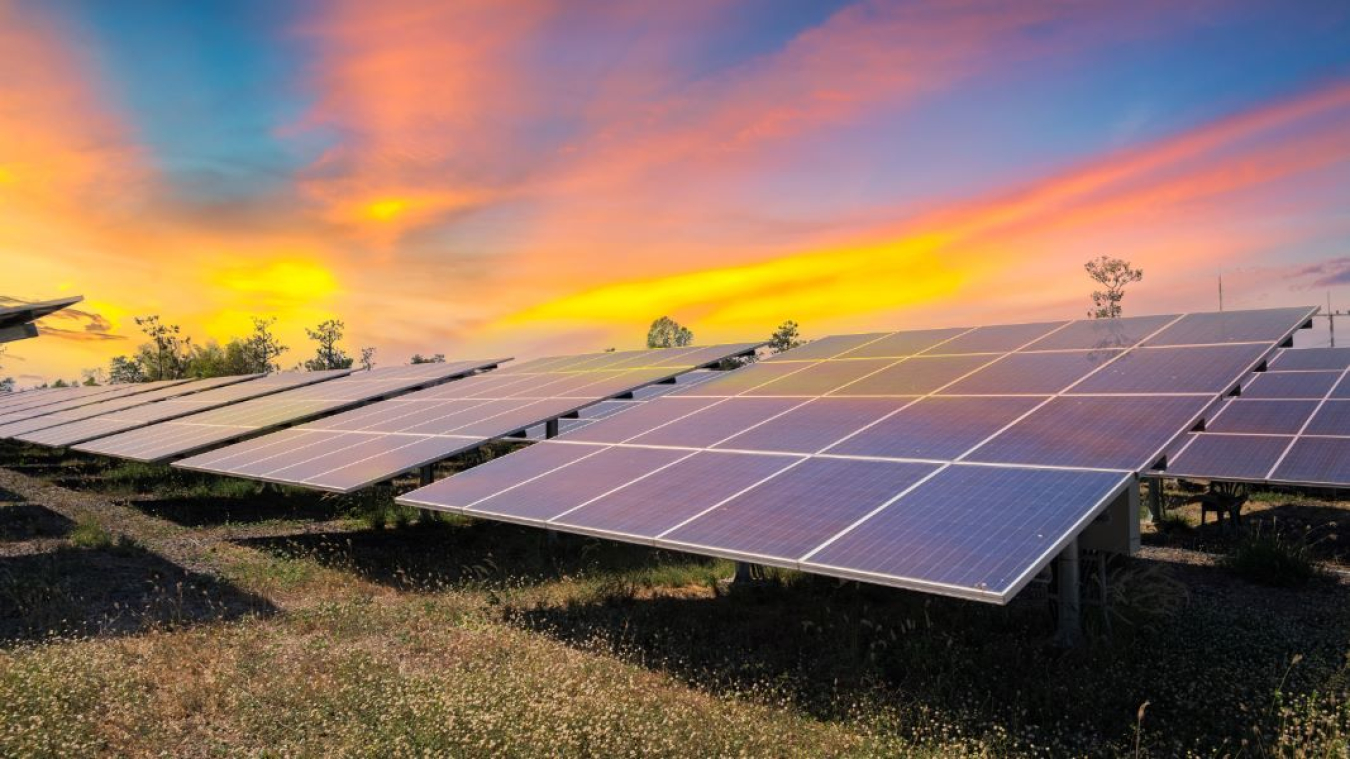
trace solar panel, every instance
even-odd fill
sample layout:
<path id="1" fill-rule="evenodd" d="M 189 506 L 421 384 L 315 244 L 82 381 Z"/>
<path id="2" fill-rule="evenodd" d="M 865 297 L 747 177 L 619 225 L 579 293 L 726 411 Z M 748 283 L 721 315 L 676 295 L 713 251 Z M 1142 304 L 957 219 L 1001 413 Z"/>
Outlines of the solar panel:
<path id="1" fill-rule="evenodd" d="M 253 374 L 199 379 L 138 394 L 103 400 L 73 409 L 56 412 L 32 419 L 0 427 L 0 435 L 32 443 L 47 445 L 63 445 L 64 434 L 51 431 L 68 424 L 177 397 L 186 396 L 220 387 L 231 385 L 255 379 L 261 375 Z"/>
<path id="2" fill-rule="evenodd" d="M 449 385 L 414 393 L 297 427 L 309 435 L 282 449 L 273 448 L 267 435 L 176 463 L 183 468 L 247 477 L 338 492 L 351 492 L 506 436 L 517 434 L 610 398 L 622 396 L 689 371 L 754 351 L 759 344 L 733 344 L 703 347 L 605 353 L 543 358 Z M 714 379 L 698 386 L 717 384 Z"/>
<path id="3" fill-rule="evenodd" d="M 45 416 L 72 411 L 80 408 L 112 399 L 117 399 L 151 393 L 186 383 L 187 379 L 90 387 L 80 390 L 54 402 L 17 410 L 12 410 L 0 415 L 0 438 L 7 438 L 35 428 L 32 424 L 23 424 Z"/>
<path id="4" fill-rule="evenodd" d="M 505 359 L 488 359 L 382 368 L 352 373 L 339 378 L 250 399 L 97 439 L 73 447 L 77 450 L 145 462 L 163 462 L 235 441 L 280 427 L 301 423 L 383 398 L 442 383 L 494 366 Z"/>
<path id="5" fill-rule="evenodd" d="M 1072 322 L 825 338 L 685 391 L 668 395 L 403 495 L 398 502 L 663 547 L 999 603 L 1009 600 L 1102 510 L 1128 493 L 1143 471 L 1310 317 L 1309 309 L 1224 318 L 1147 317 L 1108 327 Z M 1216 342 L 1192 347 L 1203 336 Z"/>
<path id="6" fill-rule="evenodd" d="M 350 370 L 303 372 L 296 371 L 273 373 L 252 380 L 199 391 L 191 394 L 127 408 L 106 411 L 96 416 L 46 429 L 23 438 L 27 441 L 52 446 L 72 446 L 99 438 L 206 411 L 253 398 L 258 398 L 290 389 L 314 384 L 350 374 Z"/>
<path id="7" fill-rule="evenodd" d="M 1350 469 L 1337 467 L 1344 440 L 1350 440 L 1350 401 L 1342 400 L 1350 386 L 1350 348 L 1286 349 L 1270 359 L 1268 371 L 1257 373 L 1244 382 L 1241 396 L 1228 401 L 1212 418 L 1204 431 L 1189 436 L 1174 452 L 1161 474 L 1184 478 L 1293 485 L 1350 486 Z"/>

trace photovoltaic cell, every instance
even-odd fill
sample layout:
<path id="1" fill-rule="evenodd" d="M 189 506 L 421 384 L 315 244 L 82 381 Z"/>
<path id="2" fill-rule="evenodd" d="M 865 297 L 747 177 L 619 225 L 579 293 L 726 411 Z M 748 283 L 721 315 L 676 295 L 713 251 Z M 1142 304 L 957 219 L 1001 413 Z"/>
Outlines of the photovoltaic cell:
<path id="1" fill-rule="evenodd" d="M 829 393 L 885 368 L 895 362 L 889 359 L 857 359 L 826 362 L 807 366 L 799 371 L 776 379 L 762 386 L 747 390 L 744 395 L 811 397 Z"/>
<path id="2" fill-rule="evenodd" d="M 1067 327 L 1060 329 L 1028 346 L 1028 350 L 1101 350 L 1122 349 L 1136 346 L 1145 338 L 1175 320 L 1175 315 L 1133 317 L 1114 319 L 1093 319 L 1076 321 Z"/>
<path id="3" fill-rule="evenodd" d="M 703 396 L 716 396 L 723 397 L 739 395 L 760 385 L 782 378 L 812 365 L 807 363 L 791 362 L 784 363 L 762 362 L 727 373 L 724 377 L 703 384 L 691 393 Z"/>
<path id="4" fill-rule="evenodd" d="M 995 357 L 987 355 L 960 355 L 931 357 L 923 356 L 907 359 L 835 391 L 835 395 L 848 396 L 913 396 L 929 394 L 991 362 Z"/>
<path id="5" fill-rule="evenodd" d="M 412 494 L 404 496 L 402 500 L 413 505 L 457 512 L 462 512 L 475 503 L 498 494 L 504 494 L 517 485 L 525 484 L 549 472 L 602 452 L 605 448 L 587 445 L 572 445 L 544 442 L 528 447 L 530 455 L 525 457 L 506 456 L 461 472 L 452 477 L 434 482 Z"/>
<path id="6" fill-rule="evenodd" d="M 1270 362 L 1271 371 L 1329 371 L 1338 373 L 1350 369 L 1350 348 L 1308 348 L 1304 349 L 1291 349 L 1282 351 Z"/>
<path id="7" fill-rule="evenodd" d="M 943 344 L 970 330 L 963 328 L 923 330 L 894 333 L 860 346 L 844 354 L 843 358 L 896 358 L 910 356 L 930 351 L 942 352 L 945 347 Z M 784 355 L 790 356 L 796 351 L 791 351 Z"/>
<path id="8" fill-rule="evenodd" d="M 834 336 L 822 338 L 766 359 L 770 362 L 818 360 L 832 358 L 845 354 L 853 355 L 862 346 L 886 338 L 888 333 Z M 883 357 L 890 354 L 878 354 Z"/>
<path id="9" fill-rule="evenodd" d="M 1078 397 L 1062 396 L 1052 400 L 968 455 L 967 460 L 978 462 L 1083 468 L 1099 468 L 1141 471 L 1147 468 L 1171 439 L 1191 425 L 1213 399 L 1202 397 Z"/>
<path id="10" fill-rule="evenodd" d="M 1083 525 L 1129 482 L 1131 476 L 1114 473 L 1013 469 L 956 465 L 942 471 L 803 562 L 803 569 L 819 568 L 836 573 L 857 573 L 873 579 L 905 578 L 907 585 L 972 588 L 1001 598 L 1019 587 L 1032 567 L 1053 556 L 1075 528 Z"/>
<path id="11" fill-rule="evenodd" d="M 942 394 L 971 395 L 996 395 L 1019 394 L 1049 395 L 1061 392 L 1105 363 L 1121 355 L 1121 351 L 1099 350 L 1079 352 L 1024 353 L 1009 354 L 943 390 Z"/>
<path id="12" fill-rule="evenodd" d="M 549 520 L 597 496 L 632 481 L 636 476 L 669 464 L 690 455 L 686 452 L 664 449 L 616 447 L 604 449 L 592 456 L 579 460 L 559 470 L 518 485 L 505 493 L 487 498 L 469 507 L 466 514 L 490 514 L 524 520 Z"/>
<path id="13" fill-rule="evenodd" d="M 874 457 L 951 460 L 958 457 L 1041 403 L 1043 399 L 1031 397 L 1004 397 L 952 398 L 935 396 L 920 400 L 874 426 L 851 437 L 826 450 L 826 454 Z"/>
<path id="14" fill-rule="evenodd" d="M 1291 321 L 1309 318 L 1308 309 L 1298 308 L 1244 311 L 1234 311 L 1190 314 L 1145 342 L 1145 346 L 1191 345 L 1252 342 L 1268 343 L 1281 340 L 1288 332 Z"/>
<path id="15" fill-rule="evenodd" d="M 895 411 L 909 401 L 903 399 L 821 397 L 809 401 L 781 415 L 717 444 L 715 448 L 783 452 L 814 453 L 832 444 Z"/>
<path id="16" fill-rule="evenodd" d="M 633 444 L 693 447 L 708 447 L 800 404 L 803 399 L 785 398 L 733 398 L 686 417 L 680 416 L 687 408 L 683 398 L 667 397 L 654 402 L 654 411 L 664 412 L 671 421 L 631 439 Z M 616 419 L 603 425 L 607 426 L 622 422 Z M 595 434 L 610 435 L 603 431 Z"/>
<path id="17" fill-rule="evenodd" d="M 1217 394 L 1227 392 L 1242 374 L 1255 366 L 1269 349 L 1269 344 L 1241 344 L 1237 345 L 1218 345 L 1184 348 L 1138 348 L 1116 360 L 1071 389 L 1072 393 L 1134 394 L 1171 393 Z"/>
<path id="18" fill-rule="evenodd" d="M 1345 486 L 1347 478 L 1346 474 L 1350 469 L 1350 438 L 1310 438 L 1298 438 L 1276 471 L 1272 480 L 1287 483 L 1318 485 Z"/>
<path id="19" fill-rule="evenodd" d="M 1263 481 L 1292 442 L 1292 438 L 1263 435 L 1221 435 L 1202 434 L 1193 436 L 1185 448 L 1168 462 L 1166 473 L 1170 476 L 1220 480 L 1240 480 Z"/>
<path id="20" fill-rule="evenodd" d="M 643 404 L 604 425 L 590 425 L 562 436 L 564 440 L 613 443 L 620 443 L 650 431 L 656 426 L 672 419 L 701 411 L 719 402 L 719 399 L 698 397 L 688 398 L 678 397 L 661 400 L 659 405 L 655 402 Z M 771 399 L 768 403 L 777 408 L 790 407 L 790 404 Z M 727 435 L 735 433 L 733 428 Z"/>
<path id="21" fill-rule="evenodd" d="M 771 558 L 783 561 L 794 561 L 937 469 L 936 465 L 856 460 L 808 459 L 744 494 L 740 495 L 662 536 L 663 542 L 689 545 L 735 555 Z"/>
<path id="22" fill-rule="evenodd" d="M 1266 399 L 1323 399 L 1340 378 L 1340 372 L 1322 372 L 1304 371 L 1286 372 L 1269 371 L 1256 373 L 1250 381 L 1243 386 L 1242 395 L 1247 398 Z"/>
<path id="23" fill-rule="evenodd" d="M 1207 431 L 1219 433 L 1284 435 L 1296 435 L 1318 406 L 1318 401 L 1308 400 L 1251 400 L 1239 399 L 1228 403 L 1221 413 L 1216 414 L 1207 426 Z"/>
<path id="24" fill-rule="evenodd" d="M 557 523 L 584 530 L 651 539 L 725 500 L 756 482 L 783 470 L 801 459 L 788 456 L 772 456 L 719 452 L 699 452 L 666 468 L 629 484 L 556 519 Z M 681 498 L 660 509 L 650 509 L 650 503 L 665 501 L 671 492 L 678 492 Z"/>
<path id="25" fill-rule="evenodd" d="M 993 353 L 1003 353 L 1015 350 L 1046 336 L 1069 322 L 1044 323 L 986 326 L 974 329 L 944 343 L 930 352 L 936 354 Z"/>
<path id="26" fill-rule="evenodd" d="M 1311 418 L 1311 421 L 1304 433 L 1308 435 L 1350 437 L 1350 401 L 1344 401 L 1330 400 L 1323 404 Z M 1345 475 L 1345 479 L 1350 480 L 1350 470 Z"/>

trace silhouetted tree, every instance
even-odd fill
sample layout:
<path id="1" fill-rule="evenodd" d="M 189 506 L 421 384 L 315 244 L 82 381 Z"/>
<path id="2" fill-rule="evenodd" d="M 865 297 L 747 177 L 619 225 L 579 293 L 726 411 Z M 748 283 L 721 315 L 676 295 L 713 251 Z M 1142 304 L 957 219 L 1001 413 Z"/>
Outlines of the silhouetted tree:
<path id="1" fill-rule="evenodd" d="M 767 346 L 772 353 L 779 353 L 801 345 L 803 341 L 800 337 L 798 324 L 792 320 L 787 320 L 781 324 L 771 336 Z"/>
<path id="2" fill-rule="evenodd" d="M 647 348 L 665 348 L 689 346 L 693 341 L 693 333 L 667 316 L 663 316 L 653 322 L 649 330 L 647 341 Z"/>
<path id="3" fill-rule="evenodd" d="M 441 353 L 437 353 L 430 356 L 423 356 L 420 354 L 415 354 L 410 358 L 410 363 L 414 365 L 420 364 L 439 363 L 445 363 L 445 355 Z"/>
<path id="4" fill-rule="evenodd" d="M 145 381 L 144 371 L 137 361 L 124 355 L 120 355 L 112 358 L 109 365 L 108 374 L 109 382 L 113 384 L 127 384 Z"/>
<path id="5" fill-rule="evenodd" d="M 1122 314 L 1122 302 L 1127 285 L 1141 281 L 1143 277 L 1143 271 L 1134 268 L 1125 260 L 1104 255 L 1085 264 L 1085 269 L 1090 277 L 1105 289 L 1092 292 L 1093 309 L 1088 312 L 1090 318 L 1105 319 L 1119 318 Z"/>
<path id="6" fill-rule="evenodd" d="M 336 344 L 343 339 L 345 324 L 342 320 L 329 319 L 323 322 L 315 329 L 306 329 L 307 336 L 318 343 L 315 357 L 304 362 L 303 367 L 310 371 L 316 371 L 351 368 L 354 362 L 353 358 L 349 356 Z"/>
<path id="7" fill-rule="evenodd" d="M 370 371 L 375 367 L 374 357 L 377 351 L 375 347 L 361 347 L 360 354 L 359 363 L 363 370 Z"/>
<path id="8" fill-rule="evenodd" d="M 245 358 L 244 371 L 239 373 L 268 373 L 276 371 L 279 367 L 276 359 L 282 354 L 289 350 L 271 330 L 277 319 L 273 317 L 265 318 L 253 317 L 252 321 L 254 329 L 248 338 L 241 343 Z"/>
<path id="9" fill-rule="evenodd" d="M 150 343 L 140 346 L 135 359 L 140 364 L 146 380 L 180 379 L 188 376 L 188 371 L 192 352 L 191 339 L 182 337 L 180 326 L 163 323 L 157 314 L 146 317 L 136 317 L 135 322 L 150 339 Z"/>

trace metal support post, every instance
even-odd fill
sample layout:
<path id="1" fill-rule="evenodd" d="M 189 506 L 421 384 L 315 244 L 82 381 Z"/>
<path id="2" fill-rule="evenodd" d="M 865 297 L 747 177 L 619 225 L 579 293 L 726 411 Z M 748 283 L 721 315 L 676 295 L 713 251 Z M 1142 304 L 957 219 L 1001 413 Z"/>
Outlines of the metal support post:
<path id="1" fill-rule="evenodd" d="M 1150 521 L 1154 524 L 1160 524 L 1165 516 L 1165 509 L 1163 493 L 1163 481 L 1161 477 L 1151 477 L 1147 479 L 1149 492 L 1149 503 Z"/>
<path id="2" fill-rule="evenodd" d="M 557 437 L 559 433 L 559 419 L 552 419 L 545 422 L 545 439 L 551 439 Z"/>
<path id="3" fill-rule="evenodd" d="M 1056 560 L 1058 611 L 1058 628 L 1056 632 L 1056 643 L 1063 647 L 1075 647 L 1082 641 L 1081 591 L 1078 541 L 1075 537 L 1065 548 Z"/>
<path id="4" fill-rule="evenodd" d="M 425 465 L 419 469 L 419 486 L 425 487 L 433 482 L 434 472 L 434 465 Z"/>

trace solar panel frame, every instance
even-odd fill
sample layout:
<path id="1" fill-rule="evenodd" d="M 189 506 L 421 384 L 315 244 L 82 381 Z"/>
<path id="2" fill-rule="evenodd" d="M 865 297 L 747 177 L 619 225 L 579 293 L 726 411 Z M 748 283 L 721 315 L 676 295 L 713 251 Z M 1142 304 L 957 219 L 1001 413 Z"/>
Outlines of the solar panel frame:
<path id="1" fill-rule="evenodd" d="M 609 529 L 598 523 L 579 524 L 580 520 L 557 517 L 547 520 L 516 518 L 512 521 L 602 536 L 688 551 L 915 589 L 1005 604 L 1037 572 L 1109 505 L 1125 495 L 1134 485 L 1137 473 L 1150 462 L 1138 457 L 1125 464 L 1110 468 L 1093 468 L 1078 466 L 1052 466 L 973 461 L 968 457 L 985 443 L 1034 415 L 1037 410 L 1057 399 L 1072 399 L 1085 403 L 1101 397 L 1111 398 L 1120 394 L 1092 392 L 1081 385 L 1095 375 L 1089 374 L 1072 385 L 1056 393 L 1043 396 L 1018 396 L 1030 401 L 1031 408 L 992 433 L 962 454 L 944 461 L 922 462 L 901 458 L 879 460 L 938 464 L 932 478 L 956 467 L 1020 472 L 1031 478 L 1043 472 L 1072 472 L 1089 477 L 1096 483 L 1090 491 L 1101 497 L 1089 502 L 1075 502 L 1073 509 L 1065 518 L 1070 526 L 1054 540 L 1037 547 L 1040 551 L 1021 574 L 993 590 L 968 587 L 939 587 L 920 578 L 882 577 L 846 568 L 812 565 L 809 560 L 816 550 L 796 559 L 758 554 L 753 551 L 729 551 L 724 547 L 672 542 L 659 537 L 649 539 Z M 1286 328 L 1281 334 L 1270 334 L 1258 344 L 1221 343 L 1229 349 L 1222 352 L 1238 356 L 1229 360 L 1228 374 L 1222 383 L 1212 382 L 1201 388 L 1182 393 L 1157 393 L 1161 401 L 1172 397 L 1201 416 L 1220 402 L 1220 393 L 1238 384 L 1246 373 L 1259 367 L 1280 343 L 1288 342 L 1294 330 L 1304 326 L 1315 309 L 1307 309 L 1285 314 Z M 711 383 L 686 395 L 670 395 L 653 403 L 669 405 L 699 397 L 718 399 L 712 405 L 700 404 L 699 410 L 689 413 L 670 412 L 672 418 L 660 425 L 667 428 L 725 408 L 732 400 L 750 397 L 755 388 L 780 379 L 790 370 L 776 367 L 772 370 L 760 369 L 753 378 L 745 375 Z M 595 451 L 616 447 L 637 447 L 644 444 L 641 438 L 653 434 L 648 432 L 618 443 L 560 439 L 541 443 L 484 465 L 494 471 L 487 473 L 504 481 L 520 480 L 511 476 L 511 468 L 532 464 L 531 451 L 572 445 L 587 452 L 575 455 L 581 460 Z M 816 356 L 837 355 L 846 360 L 886 337 L 873 334 L 850 340 L 840 339 L 818 349 L 805 360 L 794 362 L 790 351 L 757 366 L 768 367 L 777 364 L 814 364 Z M 456 491 L 455 480 L 468 474 L 462 473 L 404 495 L 397 499 L 400 503 L 427 508 L 446 508 L 439 500 L 440 494 Z M 1157 431 L 1148 439 L 1159 457 L 1188 432 L 1192 419 L 1187 417 Z M 893 366 L 947 354 L 952 350 L 972 350 L 986 346 L 978 341 L 967 340 L 950 347 L 941 344 L 930 347 L 918 357 L 900 357 Z M 1004 355 L 985 355 L 986 363 L 971 361 L 970 371 L 924 393 L 922 398 L 910 398 L 911 402 L 924 403 L 941 396 L 942 390 Z M 850 397 L 847 390 L 888 368 L 867 373 L 825 393 L 823 397 Z M 1139 347 L 1185 317 L 1174 316 L 1157 320 L 1154 332 L 1133 339 Z M 1078 322 L 1065 322 L 1046 334 L 1035 334 L 1031 343 L 1021 347 L 1021 351 L 1030 351 L 1034 345 L 1045 345 L 1058 332 Z M 803 461 L 827 460 L 863 460 L 862 456 L 839 456 L 827 448 L 802 457 Z M 634 471 L 630 484 L 597 495 L 597 503 L 628 487 L 634 487 L 646 477 L 660 477 L 658 473 Z M 710 443 L 700 447 L 681 448 L 691 457 L 718 451 L 719 443 Z M 1066 343 L 1078 351 L 1083 334 L 1090 334 L 1091 330 L 1085 328 Z M 860 520 L 861 524 L 890 507 L 888 502 Z M 739 455 L 773 455 L 767 451 L 751 453 L 737 449 Z M 1187 346 L 1178 345 L 1154 350 L 1183 351 Z M 764 481 L 747 483 L 746 491 L 763 486 Z M 1191 363 L 1203 365 L 1209 356 L 1202 355 Z M 667 466 L 675 467 L 693 459 L 685 458 Z M 846 352 L 835 352 L 836 347 L 852 345 Z M 649 505 L 655 510 L 670 497 Z M 733 397 L 729 391 L 719 393 L 719 386 L 739 393 Z M 564 471 L 574 462 L 564 462 L 558 467 Z M 894 497 L 902 500 L 906 497 L 907 489 Z M 896 414 L 911 406 L 901 403 Z M 577 514 L 584 513 L 587 505 L 577 507 Z M 783 476 L 791 467 L 770 476 Z M 603 434 L 594 430 L 587 434 L 592 437 Z M 1107 360 L 1095 372 L 1112 364 Z M 853 432 L 852 437 L 864 434 L 866 430 Z M 873 423 L 884 424 L 887 416 Z M 1028 334 L 1035 331 L 1029 328 L 1020 334 Z M 764 420 L 756 419 L 751 423 L 762 424 Z M 602 422 L 593 426 L 598 429 L 606 424 Z M 1268 318 L 1257 325 L 1271 323 Z M 952 396 L 957 401 L 966 396 Z"/>

